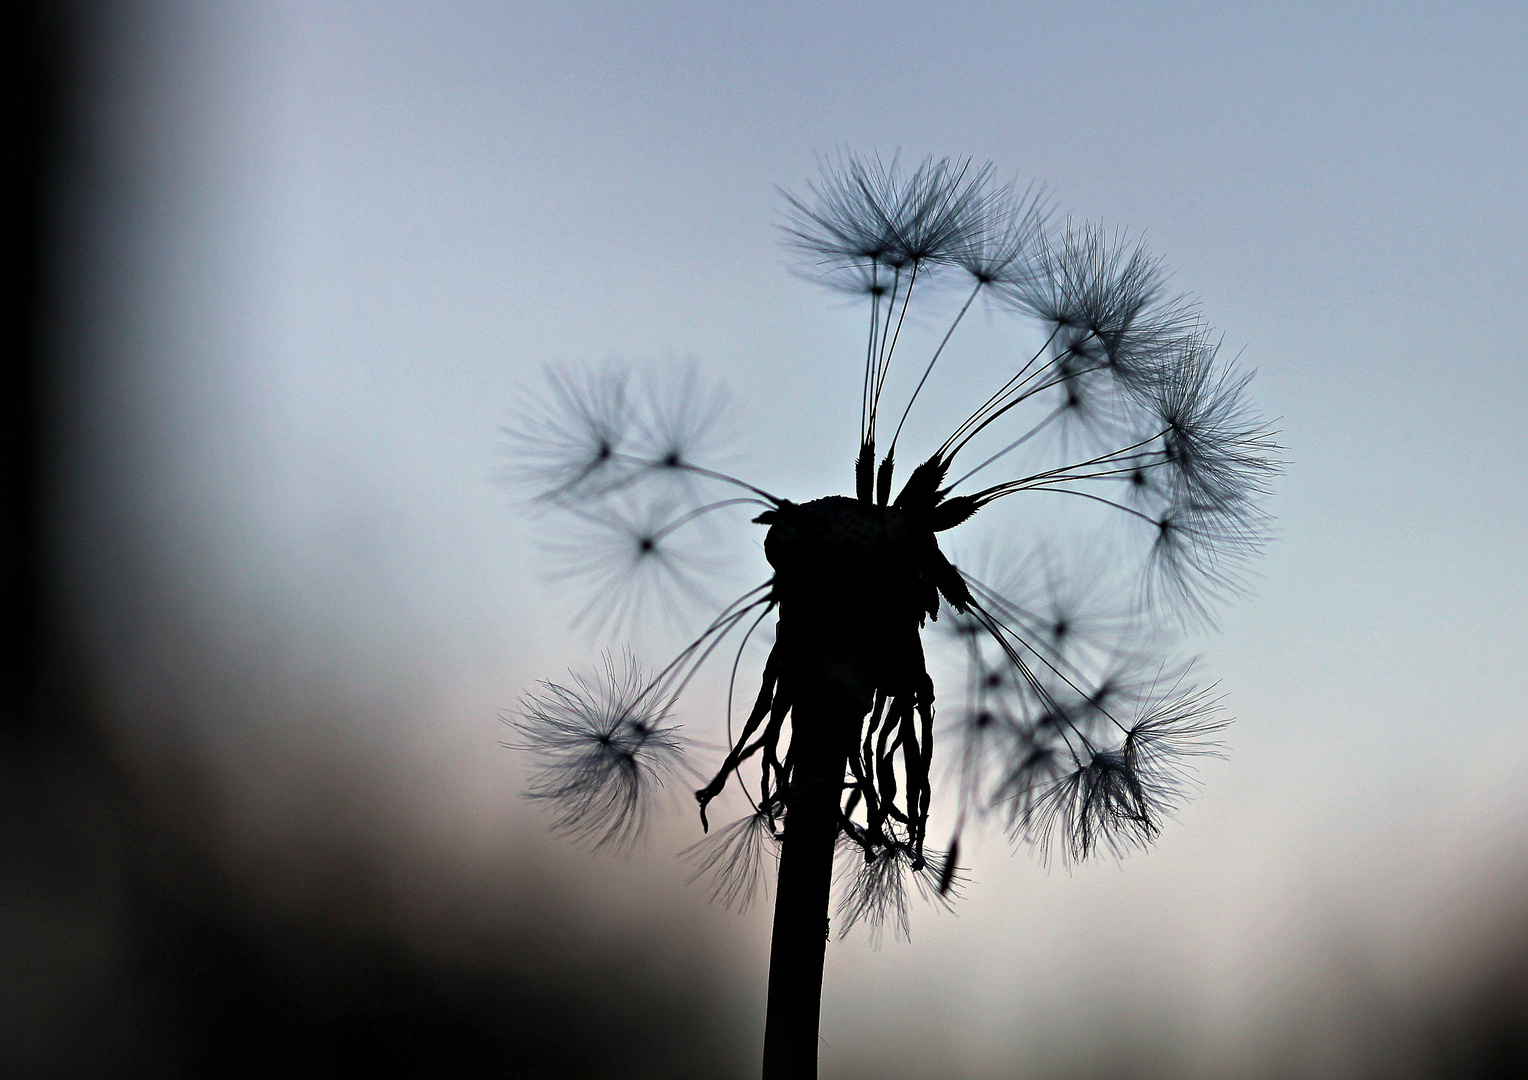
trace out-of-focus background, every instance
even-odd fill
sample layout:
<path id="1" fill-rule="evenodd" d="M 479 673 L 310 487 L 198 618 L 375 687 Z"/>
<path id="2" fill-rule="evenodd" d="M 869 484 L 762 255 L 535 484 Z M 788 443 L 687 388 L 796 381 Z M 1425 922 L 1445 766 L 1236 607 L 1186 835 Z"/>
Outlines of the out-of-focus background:
<path id="1" fill-rule="evenodd" d="M 1528 588 L 1522 434 L 1528 423 L 1528 134 L 1527 16 L 1520 5 L 1155 5 L 239 3 L 37 5 L 17 41 L 19 289 L 8 332 L 23 350 L 10 422 L 15 679 L 0 773 L 0 1070 L 11 1076 L 340 1075 L 750 1076 L 761 1045 L 769 905 L 738 915 L 712 906 L 674 854 L 699 834 L 682 794 L 635 858 L 595 857 L 549 837 L 498 719 L 535 680 L 587 665 L 609 641 L 568 623 L 578 606 L 567 583 L 549 578 L 535 518 L 500 484 L 502 425 L 548 363 L 691 360 L 736 400 L 736 470 L 789 497 L 843 489 L 854 436 L 859 318 L 787 267 L 776 185 L 800 187 L 825 151 L 968 155 L 1049 187 L 1063 211 L 1143 232 L 1248 366 L 1289 450 L 1274 502 L 1278 532 L 1247 597 L 1196 645 L 1236 717 L 1228 759 L 1202 768 L 1203 789 L 1150 853 L 1050 871 L 994 834 L 968 855 L 974 881 L 956 914 L 916 910 L 911 944 L 856 934 L 829 947 L 821 1052 L 824 1077 L 1484 1077 L 1528 1075 Z M 718 680 L 686 697 L 680 720 L 714 733 Z M 740 581 L 763 566 L 750 534 Z"/>

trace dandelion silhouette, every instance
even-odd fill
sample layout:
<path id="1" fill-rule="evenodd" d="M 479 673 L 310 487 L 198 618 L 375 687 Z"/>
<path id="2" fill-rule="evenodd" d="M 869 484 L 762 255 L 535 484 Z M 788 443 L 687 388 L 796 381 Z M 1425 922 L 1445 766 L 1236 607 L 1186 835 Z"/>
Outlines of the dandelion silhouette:
<path id="1" fill-rule="evenodd" d="M 667 666 L 644 678 L 630 659 L 527 696 L 513 725 L 537 764 L 529 794 L 554 806 L 554 827 L 600 846 L 629 847 L 641 828 L 649 795 L 680 763 L 671 709 L 699 668 L 730 639 L 734 682 L 747 639 L 772 614 L 777 624 L 756 697 L 712 779 L 695 793 L 706 838 L 685 852 L 721 902 L 746 907 L 767 877 L 766 854 L 779 857 L 763 1064 L 766 1078 L 815 1076 L 820 995 L 835 859 L 839 858 L 838 926 L 908 929 L 910 890 L 947 905 L 960 892 L 960 840 L 966 829 L 995 816 L 1014 840 L 1067 863 L 1151 844 L 1187 788 L 1194 758 L 1216 752 L 1220 702 L 1163 655 L 1160 640 L 1174 628 L 1209 620 L 1265 537 L 1264 499 L 1278 448 L 1244 395 L 1249 377 L 1222 360 L 1194 305 L 1167 292 L 1161 265 L 1141 247 L 1092 225 L 1052 225 L 1041 197 L 994 181 L 992 167 L 931 158 L 909 172 L 893 161 L 839 158 L 802 195 L 787 193 L 786 239 L 812 277 L 865 303 L 867 328 L 853 493 L 793 502 L 720 470 L 707 457 L 720 406 L 689 377 L 673 392 L 610 368 L 549 373 L 549 387 L 512 428 L 515 479 L 532 484 L 541 503 L 605 538 L 564 546 L 571 571 L 593 579 L 598 595 L 579 617 L 623 622 L 650 606 L 657 583 L 696 595 L 676 547 L 682 533 L 728 507 L 755 505 L 772 577 L 725 606 Z M 939 538 L 1002 500 L 1062 496 L 1123 531 L 1110 565 L 1131 567 L 1128 581 L 1077 574 L 1048 554 L 962 573 L 941 550 Z M 897 441 L 939 362 L 977 298 L 1037 329 L 1038 348 L 1020 351 L 1001 382 L 895 487 Z M 912 390 L 883 418 L 883 396 L 914 304 L 948 304 L 954 315 L 926 361 L 908 370 Z M 966 661 L 965 696 L 938 732 L 923 633 L 944 614 L 941 635 Z M 936 741 L 949 746 L 941 772 L 954 783 L 954 822 L 941 849 L 929 843 Z M 751 812 L 710 832 L 711 804 L 730 786 L 748 796 Z M 612 595 L 634 581 L 639 601 Z M 1087 611 L 1098 600 L 1112 600 L 1114 612 Z"/>

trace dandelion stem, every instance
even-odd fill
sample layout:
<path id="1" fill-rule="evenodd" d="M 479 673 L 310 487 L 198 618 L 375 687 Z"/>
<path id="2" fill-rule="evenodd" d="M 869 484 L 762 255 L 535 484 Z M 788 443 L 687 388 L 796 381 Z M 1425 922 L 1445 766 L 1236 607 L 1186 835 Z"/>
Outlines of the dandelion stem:
<path id="1" fill-rule="evenodd" d="M 1044 485 L 1038 485 L 1029 490 L 1043 490 L 1072 495 L 1095 501 L 1134 516 L 1153 525 L 1157 525 L 1157 519 L 1136 509 L 1095 494 L 1067 488 Z"/>
<path id="2" fill-rule="evenodd" d="M 763 1080 L 799 1080 L 816 1077 L 823 971 L 829 927 L 828 917 L 835 843 L 840 827 L 840 797 L 850 744 L 863 711 L 840 693 L 806 692 L 796 702 L 792 722 L 792 782 L 785 795 L 786 815 L 773 923 L 763 1064 Z"/>
<path id="3" fill-rule="evenodd" d="M 1039 376 L 1057 363 L 1057 358 L 1040 367 L 1016 384 L 1009 392 L 1014 394 L 1013 398 L 994 410 L 968 431 L 947 455 L 951 460 L 982 431 L 1011 409 L 1048 389 L 1094 370 L 1101 369 L 1103 365 L 1071 372 L 1027 388 L 1020 393 L 1014 393 Z"/>
<path id="4" fill-rule="evenodd" d="M 1130 445 L 1089 459 L 992 486 L 972 495 L 982 506 L 1015 491 L 1037 489 L 1050 484 L 1083 479 L 1094 479 L 1130 472 L 1141 465 L 1140 458 L 1152 458 L 1153 454 L 1137 452 L 1159 437 L 1160 433 Z M 1130 463 L 1127 467 L 1080 474 L 1073 471 L 1097 465 Z M 1162 462 L 1150 461 L 1146 467 Z"/>
<path id="5" fill-rule="evenodd" d="M 883 355 L 885 344 L 891 331 L 891 322 L 895 312 L 895 300 L 899 289 L 901 266 L 894 269 L 892 286 L 886 312 L 884 325 L 873 339 L 873 348 L 875 359 L 868 390 L 869 402 L 869 417 L 866 432 L 866 441 L 873 443 L 876 431 L 877 410 L 882 373 L 886 359 Z"/>
<path id="6" fill-rule="evenodd" d="M 734 498 L 718 501 L 695 508 L 686 512 L 656 531 L 653 536 L 653 540 L 660 540 L 687 524 L 714 511 L 732 506 L 748 504 L 760 505 L 762 500 L 751 498 Z"/>

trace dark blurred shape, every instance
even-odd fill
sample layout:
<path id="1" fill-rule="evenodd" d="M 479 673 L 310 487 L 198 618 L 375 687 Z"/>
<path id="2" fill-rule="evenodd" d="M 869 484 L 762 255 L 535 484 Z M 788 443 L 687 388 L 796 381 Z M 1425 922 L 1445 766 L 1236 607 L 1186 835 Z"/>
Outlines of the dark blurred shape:
<path id="1" fill-rule="evenodd" d="M 65 55 L 51 4 L 20 2 L 6 7 L 3 25 L 4 132 L 0 166 L 4 203 L 4 279 L 0 286 L 4 306 L 0 310 L 0 380 L 0 408 L 0 483 L 4 484 L 4 513 L 0 520 L 0 610 L 3 614 L 3 671 L 0 676 L 0 721 L 9 731 L 27 727 L 34 712 L 32 677 L 38 662 L 38 631 L 41 621 L 40 572 L 42 564 L 42 446 L 39 409 L 43 396 L 44 352 L 48 310 L 46 294 L 49 186 L 56 174 Z"/>
<path id="2" fill-rule="evenodd" d="M 1417 1016 L 1424 1075 L 1431 1077 L 1488 1078 L 1528 1078 L 1528 916 L 1522 916 L 1504 929 L 1501 953 L 1487 957 L 1461 989 L 1439 1001 L 1425 1003 Z"/>
<path id="3" fill-rule="evenodd" d="M 70 34 L 103 13 L 90 5 L 18 3 L 4 15 L 5 198 L 4 387 L 0 434 L 5 510 L 0 526 L 0 600 L 4 613 L 4 670 L 0 696 L 0 1074 L 8 1078 L 349 1076 L 706 1077 L 737 1074 L 748 1052 L 734 1033 L 703 950 L 696 949 L 688 982 L 644 970 L 645 956 L 595 926 L 560 925 L 552 903 L 524 910 L 524 924 L 476 943 L 470 957 L 443 958 L 419 947 L 400 917 L 379 917 L 380 868 L 363 860 L 324 868 L 324 887 L 299 907 L 263 900 L 213 827 L 222 797 L 214 773 L 188 749 L 163 757 L 127 753 L 119 737 L 135 719 L 114 714 L 95 690 L 105 682 L 59 605 L 67 585 L 48 549 L 46 525 L 60 417 L 48 413 L 62 368 L 49 346 L 59 308 L 52 203 L 64 169 L 71 96 L 79 79 Z M 187 738 L 215 715 L 156 717 Z M 152 578 L 139 573 L 131 592 L 152 599 Z M 575 960 L 563 946 L 570 938 L 592 941 Z"/>
<path id="4" fill-rule="evenodd" d="M 48 737 L 7 750 L 0 782 L 5 964 L 0 980 L 0 1074 L 10 1077 L 263 1076 L 715 1077 L 746 1073 L 747 1038 L 739 1038 L 702 950 L 697 949 L 688 981 L 647 971 L 646 959 L 598 926 L 560 925 L 553 903 L 527 908 L 511 934 L 483 934 L 466 956 L 443 958 L 420 947 L 403 919 L 387 916 L 379 870 L 364 859 L 332 858 L 303 905 L 263 900 L 209 832 L 216 801 L 194 760 L 160 761 L 146 779 L 105 738 L 88 702 L 89 673 L 58 660 L 46 685 Z"/>

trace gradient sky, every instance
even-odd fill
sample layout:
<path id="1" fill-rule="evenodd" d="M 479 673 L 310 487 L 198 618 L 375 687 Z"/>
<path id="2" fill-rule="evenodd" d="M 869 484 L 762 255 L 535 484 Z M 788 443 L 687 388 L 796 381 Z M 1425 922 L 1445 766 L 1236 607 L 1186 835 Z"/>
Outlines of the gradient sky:
<path id="1" fill-rule="evenodd" d="M 547 574 L 534 523 L 492 479 L 518 390 L 555 362 L 689 358 L 732 391 L 740 415 L 738 471 L 789 497 L 842 490 L 853 448 L 859 319 L 788 269 L 775 185 L 800 186 L 823 151 L 967 155 L 1048 187 L 1062 211 L 1142 232 L 1249 368 L 1257 401 L 1278 423 L 1289 464 L 1276 489 L 1277 539 L 1201 661 L 1237 717 L 1229 759 L 1204 768 L 1205 789 L 1153 852 L 1068 873 L 1042 870 L 993 836 L 974 854 L 974 885 L 957 918 L 920 911 L 911 944 L 835 943 L 829 954 L 824 1063 L 869 1059 L 892 1020 L 926 1030 L 929 1055 L 973 1070 L 1099 1009 L 1141 1019 L 1170 1010 L 1210 1059 L 1270 1003 L 1355 949 L 1379 982 L 1401 979 L 1522 874 L 1528 821 L 1526 490 L 1520 456 L 1528 414 L 1527 16 L 1520 5 L 834 5 L 193 3 L 110 11 L 92 29 L 86 131 L 61 195 L 63 278 L 79 286 L 60 327 L 72 366 L 59 388 L 66 437 L 56 522 L 91 649 L 127 722 L 172 740 L 193 737 L 165 719 L 188 711 L 209 717 L 194 735 L 226 780 L 232 819 L 279 837 L 280 772 L 315 748 L 400 782 L 401 831 L 399 891 L 447 893 L 507 845 L 542 851 L 613 911 L 679 906 L 712 939 L 736 938 L 740 981 L 761 992 L 768 916 L 712 911 L 668 856 L 695 829 L 678 813 L 643 863 L 592 859 L 544 840 L 544 820 L 517 799 L 520 779 L 496 717 L 532 682 L 594 658 L 603 642 L 567 627 L 576 606 Z M 299 703 L 309 691 L 344 701 L 366 721 L 316 732 Z M 703 686 L 683 718 L 700 728 L 715 694 Z M 409 853 L 434 844 L 452 856 L 409 869 Z M 281 707 L 258 705 L 264 685 L 291 687 Z"/>

